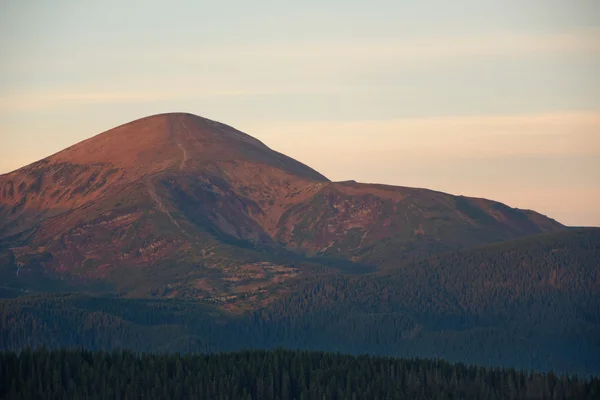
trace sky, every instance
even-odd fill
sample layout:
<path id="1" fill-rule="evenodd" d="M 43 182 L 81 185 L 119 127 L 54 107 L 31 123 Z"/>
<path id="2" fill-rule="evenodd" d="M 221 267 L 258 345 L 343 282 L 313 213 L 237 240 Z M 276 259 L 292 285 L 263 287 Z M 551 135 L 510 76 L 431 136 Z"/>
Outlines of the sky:
<path id="1" fill-rule="evenodd" d="M 332 179 L 429 188 L 455 194 L 495 199 L 514 207 L 536 210 L 567 225 L 600 226 L 600 2 L 596 0 L 460 0 L 385 1 L 323 0 L 285 1 L 85 0 L 0 0 L 0 173 L 9 172 L 118 125 L 159 112 L 184 111 L 226 123 L 263 141 L 268 146 L 306 163 Z"/>

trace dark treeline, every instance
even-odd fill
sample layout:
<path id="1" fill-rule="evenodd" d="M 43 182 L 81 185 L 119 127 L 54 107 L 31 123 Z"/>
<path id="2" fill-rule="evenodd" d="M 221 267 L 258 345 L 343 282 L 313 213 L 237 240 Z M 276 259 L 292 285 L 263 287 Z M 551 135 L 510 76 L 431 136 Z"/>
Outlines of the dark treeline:
<path id="1" fill-rule="evenodd" d="M 237 399 L 319 399 L 542 399 L 597 399 L 600 395 L 600 379 L 581 380 L 575 377 L 468 366 L 461 364 L 453 365 L 445 362 L 413 359 L 409 360 L 363 356 L 357 357 L 327 353 L 276 350 L 272 351 L 247 351 L 207 355 L 141 354 L 126 351 L 92 352 L 81 350 L 26 350 L 19 353 L 9 352 L 0 353 L 0 399 L 186 399 L 191 398 L 216 400 Z"/>

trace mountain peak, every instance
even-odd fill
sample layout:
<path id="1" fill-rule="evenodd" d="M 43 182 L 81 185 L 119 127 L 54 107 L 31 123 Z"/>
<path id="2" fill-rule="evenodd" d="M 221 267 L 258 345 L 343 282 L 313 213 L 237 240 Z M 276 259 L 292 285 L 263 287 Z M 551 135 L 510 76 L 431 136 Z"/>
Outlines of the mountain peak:
<path id="1" fill-rule="evenodd" d="M 180 112 L 172 112 L 145 117 L 118 126 L 72 146 L 39 162 L 44 164 L 67 163 L 82 165 L 109 165 L 124 171 L 126 175 L 133 178 L 168 169 L 188 170 L 201 168 L 209 163 L 248 161 L 270 165 L 314 181 L 328 181 L 325 177 L 308 167 L 290 158 L 272 150 L 260 141 L 228 125 L 192 114 Z"/>
<path id="2" fill-rule="evenodd" d="M 260 175 L 259 180 L 267 180 L 269 176 L 284 180 L 301 182 L 305 185 L 315 182 L 328 182 L 327 178 L 305 165 L 271 149 L 258 140 L 227 125 L 188 113 L 175 112 L 149 116 L 126 123 L 87 139 L 51 156 L 0 177 L 0 217 L 4 217 L 0 232 L 13 233 L 26 229 L 39 220 L 39 216 L 50 217 L 135 185 L 143 178 L 174 176 L 216 176 L 226 180 L 255 179 L 254 175 Z"/>

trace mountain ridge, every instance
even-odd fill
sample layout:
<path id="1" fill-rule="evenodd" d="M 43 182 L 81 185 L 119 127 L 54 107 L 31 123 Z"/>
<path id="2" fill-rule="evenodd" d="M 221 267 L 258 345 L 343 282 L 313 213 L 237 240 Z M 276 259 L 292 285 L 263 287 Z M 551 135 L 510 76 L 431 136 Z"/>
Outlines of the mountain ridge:
<path id="1" fill-rule="evenodd" d="M 354 266 L 387 267 L 436 252 L 462 248 L 539 233 L 559 231 L 565 226 L 536 212 L 515 209 L 494 201 L 453 195 L 427 189 L 358 183 L 353 181 L 333 182 L 306 165 L 271 149 L 262 142 L 230 126 L 186 113 L 165 113 L 135 120 L 87 139 L 53 155 L 0 177 L 0 250 L 16 265 L 69 279 L 118 281 L 123 274 L 136 276 L 140 282 L 152 281 L 150 277 L 175 265 L 178 272 L 165 278 L 161 286 L 176 285 L 173 296 L 189 293 L 193 296 L 235 295 L 261 285 L 279 285 L 291 276 L 308 272 L 320 258 L 336 259 Z M 248 285 L 248 270 L 253 270 L 255 278 Z M 127 291 L 138 295 L 145 292 L 128 287 Z M 292 266 L 303 257 L 309 257 L 298 267 Z"/>

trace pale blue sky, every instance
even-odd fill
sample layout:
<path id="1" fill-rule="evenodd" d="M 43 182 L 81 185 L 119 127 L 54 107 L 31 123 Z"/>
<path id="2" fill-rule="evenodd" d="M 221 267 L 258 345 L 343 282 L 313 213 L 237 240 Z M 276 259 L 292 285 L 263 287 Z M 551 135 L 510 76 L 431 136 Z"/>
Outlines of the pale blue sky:
<path id="1" fill-rule="evenodd" d="M 570 225 L 600 225 L 600 101 L 600 2 L 596 0 L 568 0 L 359 1 L 252 1 L 146 1 L 0 0 L 0 173 L 13 170 L 109 128 L 146 115 L 170 111 L 186 111 L 225 122 L 318 169 L 332 180 L 348 179 L 432 188 L 452 193 L 492 198 L 516 207 L 535 209 Z"/>

